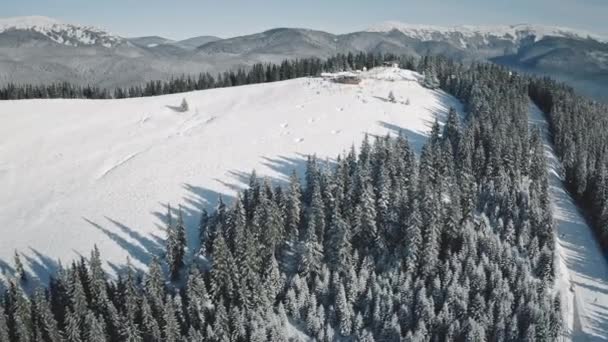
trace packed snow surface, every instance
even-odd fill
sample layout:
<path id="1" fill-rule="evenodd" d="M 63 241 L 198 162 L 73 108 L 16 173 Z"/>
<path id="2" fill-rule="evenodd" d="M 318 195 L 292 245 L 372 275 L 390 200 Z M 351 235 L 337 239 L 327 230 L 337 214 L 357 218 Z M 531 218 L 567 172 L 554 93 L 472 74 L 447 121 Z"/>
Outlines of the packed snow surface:
<path id="1" fill-rule="evenodd" d="M 450 106 L 462 111 L 460 104 L 445 93 L 424 88 L 415 80 L 421 76 L 413 72 L 392 68 L 377 68 L 359 74 L 363 81 L 358 85 L 338 84 L 324 78 L 303 78 L 280 82 L 145 98 L 118 100 L 33 100 L 0 102 L 0 255 L 0 268 L 9 269 L 15 248 L 24 255 L 32 272 L 44 277 L 59 257 L 64 263 L 80 255 L 87 256 L 95 243 L 100 249 L 103 257 L 115 267 L 123 266 L 128 256 L 135 267 L 142 267 L 163 250 L 166 204 L 183 206 L 189 237 L 194 241 L 201 209 L 215 206 L 220 195 L 229 202 L 237 191 L 245 187 L 252 170 L 276 183 L 286 181 L 293 169 L 302 173 L 307 155 L 315 153 L 322 160 L 331 159 L 361 142 L 365 133 L 382 136 L 401 132 L 408 137 L 412 145 L 419 150 L 435 118 L 443 120 Z M 179 107 L 185 97 L 191 110 L 181 113 Z M 386 98 L 392 90 L 397 100 L 395 104 Z"/>
<path id="2" fill-rule="evenodd" d="M 464 25 L 449 27 L 431 25 L 411 24 L 394 21 L 387 21 L 373 26 L 366 31 L 372 32 L 388 32 L 394 30 L 398 30 L 411 37 L 425 41 L 434 40 L 441 38 L 440 36 L 451 37 L 461 36 L 467 38 L 479 37 L 484 38 L 495 37 L 513 41 L 517 41 L 523 38 L 534 36 L 537 41 L 546 36 L 577 38 L 585 39 L 590 38 L 600 41 L 608 41 L 606 38 L 586 31 L 561 27 L 528 24 L 485 26 L 474 26 Z"/>
<path id="3" fill-rule="evenodd" d="M 564 324 L 566 339 L 574 341 L 608 341 L 608 264 L 600 246 L 597 242 L 591 229 L 568 192 L 564 187 L 561 164 L 555 153 L 550 140 L 548 125 L 544 116 L 537 106 L 530 104 L 530 123 L 540 128 L 543 134 L 550 186 L 550 195 L 552 203 L 557 237 L 556 253 L 557 287 L 561 292 L 562 305 L 564 309 Z"/>

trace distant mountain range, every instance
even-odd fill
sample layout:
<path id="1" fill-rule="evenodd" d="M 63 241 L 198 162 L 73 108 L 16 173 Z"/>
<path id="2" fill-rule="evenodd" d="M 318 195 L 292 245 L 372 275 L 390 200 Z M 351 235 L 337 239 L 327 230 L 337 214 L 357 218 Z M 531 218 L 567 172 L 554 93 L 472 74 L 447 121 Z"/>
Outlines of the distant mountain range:
<path id="1" fill-rule="evenodd" d="M 209 36 L 203 36 L 177 41 L 156 36 L 124 38 L 93 27 L 67 24 L 45 17 L 20 17 L 0 20 L 0 85 L 8 82 L 25 83 L 45 83 L 55 81 L 66 81 L 110 87 L 135 85 L 153 79 L 165 79 L 178 74 L 189 74 L 207 71 L 214 73 L 237 67 L 245 67 L 257 62 L 277 62 L 287 58 L 308 57 L 324 58 L 338 53 L 359 52 L 407 54 L 417 56 L 428 54 L 442 54 L 460 61 L 488 60 L 522 71 L 551 76 L 569 82 L 580 91 L 599 99 L 608 99 L 608 39 L 591 33 L 564 28 L 535 25 L 517 25 L 484 27 L 470 26 L 446 27 L 385 22 L 363 31 L 337 35 L 321 31 L 293 28 L 278 28 L 255 34 L 227 39 Z"/>
<path id="2" fill-rule="evenodd" d="M 145 48 L 161 48 L 169 46 L 180 48 L 186 50 L 193 50 L 202 45 L 212 42 L 216 41 L 221 40 L 221 38 L 212 36 L 202 36 L 190 38 L 185 40 L 177 41 L 157 36 L 148 36 L 146 37 L 129 38 L 128 41 L 140 47 Z"/>
<path id="3" fill-rule="evenodd" d="M 23 39 L 15 41 L 14 47 L 24 46 L 28 46 L 30 42 L 37 41 L 41 42 L 47 40 L 61 45 L 77 47 L 80 46 L 99 46 L 107 48 L 112 48 L 124 44 L 125 40 L 122 38 L 99 29 L 88 26 L 82 26 L 63 23 L 54 19 L 45 17 L 33 16 L 31 17 L 20 17 L 4 19 L 0 19 L 0 33 L 6 36 L 16 38 L 19 32 L 30 34 Z"/>

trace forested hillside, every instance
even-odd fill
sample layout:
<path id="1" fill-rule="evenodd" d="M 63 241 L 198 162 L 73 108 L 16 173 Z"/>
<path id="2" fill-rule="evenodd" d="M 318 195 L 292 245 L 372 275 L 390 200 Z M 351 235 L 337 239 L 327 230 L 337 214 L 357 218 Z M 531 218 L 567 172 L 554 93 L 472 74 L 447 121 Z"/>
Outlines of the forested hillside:
<path id="1" fill-rule="evenodd" d="M 554 272 L 554 238 L 542 141 L 538 131 L 528 132 L 528 81 L 496 66 L 481 64 L 468 67 L 442 59 L 424 58 L 415 66 L 465 103 L 468 116 L 461 118 L 452 110 L 443 128 L 436 122 L 419 157 L 404 137 L 367 137 L 362 145 L 329 164 L 309 157 L 304 180 L 293 176 L 288 186 L 276 187 L 252 174 L 250 184 L 230 207 L 221 201 L 214 211 L 201 213 L 198 250 L 188 250 L 182 211 L 168 208 L 166 250 L 143 275 L 130 268 L 116 280 L 105 274 L 98 251 L 60 270 L 47 289 L 28 297 L 22 289 L 34 286 L 16 257 L 16 278 L 9 281 L 0 310 L 0 341 L 283 341 L 291 339 L 382 341 L 406 340 L 507 341 L 554 341 L 560 332 L 560 300 L 552 291 Z"/>
<path id="2" fill-rule="evenodd" d="M 570 192 L 573 193 L 586 212 L 588 218 L 592 221 L 598 237 L 605 248 L 608 248 L 608 106 L 576 95 L 571 88 L 548 79 L 538 79 L 530 84 L 530 96 L 549 116 L 549 120 L 557 153 L 564 167 L 565 179 Z"/>
<path id="3" fill-rule="evenodd" d="M 286 60 L 278 64 L 270 63 L 258 63 L 249 68 L 223 72 L 214 76 L 207 72 L 196 75 L 182 75 L 167 81 L 151 81 L 139 86 L 124 88 L 117 88 L 112 91 L 107 89 L 94 86 L 81 86 L 65 82 L 48 84 L 32 85 L 10 84 L 0 87 L 0 100 L 61 98 L 66 99 L 80 98 L 85 99 L 100 99 L 145 97 L 179 93 L 192 91 L 280 81 L 309 76 L 318 76 L 324 71 L 360 70 L 364 68 L 370 69 L 381 65 L 386 61 L 400 61 L 401 66 L 414 70 L 414 59 L 410 56 L 404 56 L 398 57 L 391 54 L 367 54 L 363 53 L 355 54 L 348 54 L 339 54 L 333 57 L 323 60 L 316 58 L 308 58 L 292 60 Z"/>

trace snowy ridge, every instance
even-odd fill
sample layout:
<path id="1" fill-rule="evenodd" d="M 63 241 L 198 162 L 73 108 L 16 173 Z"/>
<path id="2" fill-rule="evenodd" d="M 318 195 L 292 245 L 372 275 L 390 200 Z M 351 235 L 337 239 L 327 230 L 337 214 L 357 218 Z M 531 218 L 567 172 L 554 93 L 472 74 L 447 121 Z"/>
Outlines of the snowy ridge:
<path id="1" fill-rule="evenodd" d="M 372 79 L 378 80 L 395 81 L 399 81 L 420 82 L 425 78 L 422 75 L 416 72 L 409 70 L 397 68 L 374 68 L 364 73 L 365 77 Z"/>
<path id="2" fill-rule="evenodd" d="M 63 23 L 55 19 L 41 16 L 30 16 L 26 17 L 19 17 L 0 19 L 0 33 L 13 30 L 24 31 L 32 31 L 37 32 L 47 37 L 57 43 L 70 46 L 95 45 L 103 46 L 109 48 L 122 43 L 124 39 L 97 28 L 90 26 L 82 26 Z"/>
<path id="3" fill-rule="evenodd" d="M 388 21 L 373 26 L 366 31 L 371 32 L 389 32 L 393 30 L 397 30 L 410 37 L 426 41 L 442 39 L 475 38 L 479 37 L 483 39 L 494 38 L 499 38 L 516 42 L 529 37 L 535 37 L 535 42 L 547 36 L 586 39 L 590 38 L 602 42 L 608 42 L 607 38 L 586 31 L 560 27 L 527 24 L 509 25 L 487 26 L 474 26 L 466 25 L 447 27 L 431 25 L 409 24 L 396 21 Z"/>
<path id="4" fill-rule="evenodd" d="M 420 74 L 410 70 L 402 69 L 395 67 L 385 68 L 375 68 L 368 71 L 347 71 L 331 73 L 327 72 L 321 74 L 322 78 L 331 79 L 342 77 L 360 77 L 363 79 L 368 79 L 384 81 L 397 81 L 420 82 L 425 78 Z"/>
<path id="5" fill-rule="evenodd" d="M 0 101 L 0 208 L 0 272 L 3 262 L 10 263 L 15 249 L 38 263 L 43 259 L 67 261 L 89 253 L 95 243 L 105 260 L 121 266 L 128 255 L 136 267 L 143 268 L 163 246 L 158 244 L 165 236 L 163 219 L 167 202 L 175 208 L 182 205 L 188 230 L 194 234 L 200 218 L 200 210 L 214 208 L 220 194 L 228 203 L 238 190 L 246 188 L 251 170 L 276 182 L 286 181 L 293 170 L 303 172 L 307 155 L 316 154 L 320 160 L 331 160 L 354 145 L 359 146 L 366 132 L 373 135 L 404 134 L 418 151 L 421 147 L 435 118 L 443 120 L 451 106 L 462 112 L 460 102 L 445 93 L 428 89 L 413 81 L 418 74 L 393 68 L 378 68 L 358 74 L 362 81 L 359 85 L 339 84 L 323 78 L 303 78 L 285 81 L 154 97 L 117 100 L 33 100 Z M 185 97 L 190 110 L 184 113 L 176 109 Z M 387 99 L 391 91 L 397 100 L 393 103 Z M 187 240 L 196 240 L 194 235 Z"/>

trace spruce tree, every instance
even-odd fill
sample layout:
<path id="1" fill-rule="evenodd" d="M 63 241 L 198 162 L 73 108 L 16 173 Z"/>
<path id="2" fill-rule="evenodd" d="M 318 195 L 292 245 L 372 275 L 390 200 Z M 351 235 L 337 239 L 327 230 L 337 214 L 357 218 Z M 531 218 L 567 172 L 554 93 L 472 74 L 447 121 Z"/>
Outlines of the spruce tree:
<path id="1" fill-rule="evenodd" d="M 233 257 L 221 233 L 217 238 L 215 244 L 213 256 L 213 265 L 211 271 L 211 293 L 215 302 L 219 302 L 221 300 L 232 300 L 235 298 L 238 287 L 238 281 L 236 265 Z"/>
<path id="2" fill-rule="evenodd" d="M 350 304 L 347 299 L 344 287 L 342 283 L 340 283 L 338 289 L 336 301 L 336 308 L 338 319 L 338 323 L 339 331 L 342 336 L 347 336 L 351 335 L 351 331 L 353 316 L 352 309 Z"/>
<path id="3" fill-rule="evenodd" d="M 206 315 L 208 306 L 210 305 L 210 300 L 203 277 L 196 267 L 192 267 L 188 279 L 186 290 L 187 306 L 187 311 L 190 325 L 198 332 L 204 328 L 206 321 L 205 315 Z"/>
<path id="4" fill-rule="evenodd" d="M 170 205 L 168 208 L 168 222 L 167 229 L 166 252 L 167 261 L 171 277 L 171 280 L 176 281 L 179 277 L 181 268 L 184 264 L 184 262 L 186 243 L 185 230 L 181 205 L 178 214 L 178 220 L 174 226 L 172 222 L 170 209 Z"/>
<path id="5" fill-rule="evenodd" d="M 39 338 L 51 342 L 58 342 L 62 341 L 61 335 L 58 326 L 57 322 L 51 310 L 50 305 L 42 289 L 37 289 L 32 302 L 32 313 L 37 317 L 33 320 L 38 323 L 39 331 Z M 2 327 L 1 316 L 2 312 L 0 312 L 0 340 L 2 340 L 1 335 Z"/>
<path id="6" fill-rule="evenodd" d="M 0 341 L 9 341 L 9 333 L 7 321 L 7 317 L 5 313 L 4 309 L 0 303 Z"/>
<path id="7" fill-rule="evenodd" d="M 287 240 L 292 242 L 298 240 L 301 215 L 301 195 L 302 197 L 299 181 L 294 170 L 290 177 L 290 182 L 284 211 L 285 223 L 285 232 Z"/>
<path id="8" fill-rule="evenodd" d="M 407 270 L 414 270 L 418 268 L 421 261 L 423 240 L 421 230 L 421 220 L 418 202 L 414 199 L 412 202 L 409 216 L 406 224 L 406 228 L 404 246 L 405 265 Z"/>
<path id="9" fill-rule="evenodd" d="M 361 199 L 360 214 L 360 224 L 358 229 L 357 244 L 367 251 L 375 252 L 378 245 L 379 239 L 376 221 L 377 217 L 374 192 L 369 184 L 364 186 L 364 188 Z"/>
<path id="10" fill-rule="evenodd" d="M 15 249 L 14 256 L 15 271 L 17 276 L 20 280 L 21 282 L 25 282 L 27 280 L 27 276 L 19 254 Z"/>
<path id="11" fill-rule="evenodd" d="M 164 324 L 162 334 L 163 332 L 163 341 L 170 342 L 177 342 L 181 340 L 181 335 L 179 325 L 176 316 L 175 308 L 172 300 L 169 296 L 165 301 L 165 304 L 163 312 L 163 320 Z"/>
<path id="12" fill-rule="evenodd" d="M 184 98 L 181 103 L 180 106 L 180 111 L 183 112 L 187 112 L 189 109 L 189 105 L 185 98 Z"/>
<path id="13" fill-rule="evenodd" d="M 94 312 L 89 311 L 85 319 L 86 331 L 85 335 L 86 337 L 86 341 L 95 342 L 104 342 L 108 341 L 105 330 L 105 327 L 103 321 L 97 318 L 93 313 Z"/>
<path id="14" fill-rule="evenodd" d="M 351 238 L 349 235 L 350 228 L 347 223 L 342 217 L 337 204 L 335 204 L 330 217 L 330 222 L 327 235 L 328 235 L 325 251 L 327 262 L 331 271 L 336 272 L 345 272 L 350 265 L 351 251 Z"/>

